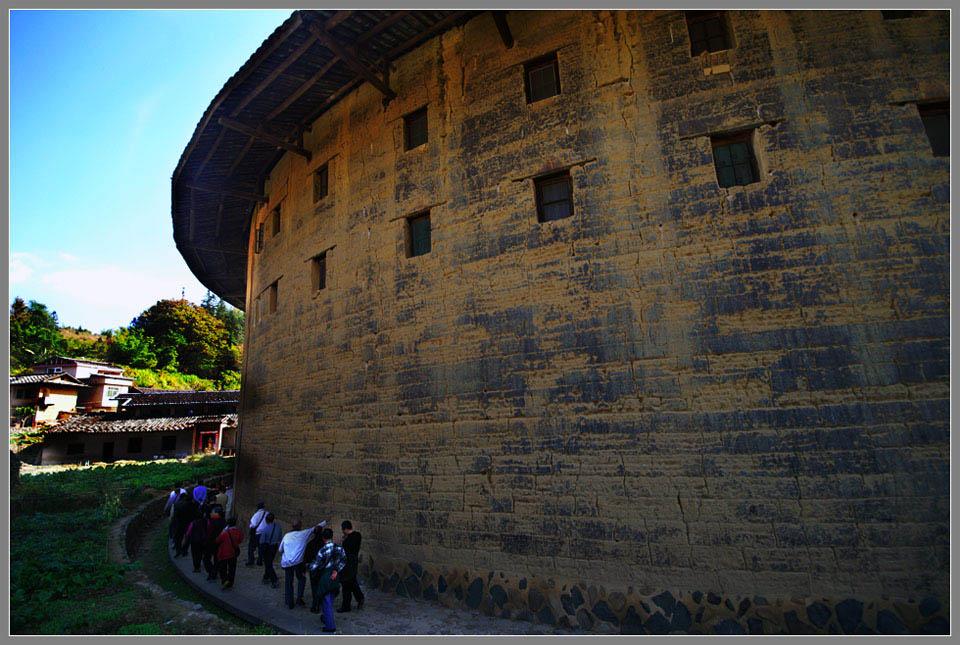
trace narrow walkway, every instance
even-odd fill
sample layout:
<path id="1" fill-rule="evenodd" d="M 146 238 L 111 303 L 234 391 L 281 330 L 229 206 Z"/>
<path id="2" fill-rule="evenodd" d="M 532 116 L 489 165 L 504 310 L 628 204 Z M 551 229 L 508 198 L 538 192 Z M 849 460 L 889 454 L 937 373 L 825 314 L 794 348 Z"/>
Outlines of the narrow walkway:
<path id="1" fill-rule="evenodd" d="M 544 625 L 487 616 L 465 609 L 452 609 L 436 603 L 412 599 L 365 588 L 361 579 L 365 602 L 363 610 L 335 614 L 337 634 L 368 635 L 489 635 L 507 634 L 566 635 L 583 632 L 554 628 Z M 219 582 L 206 582 L 206 572 L 193 573 L 191 557 L 173 558 L 171 549 L 171 561 L 183 577 L 202 593 L 239 611 L 241 616 L 257 618 L 284 632 L 295 634 L 323 634 L 320 614 L 309 613 L 311 596 L 308 576 L 304 598 L 308 606 L 298 606 L 290 611 L 283 602 L 283 571 L 276 566 L 281 585 L 276 589 L 261 583 L 263 567 L 244 567 L 246 552 L 244 543 L 234 587 L 225 591 L 221 590 Z M 340 597 L 334 598 L 334 608 L 339 607 Z"/>

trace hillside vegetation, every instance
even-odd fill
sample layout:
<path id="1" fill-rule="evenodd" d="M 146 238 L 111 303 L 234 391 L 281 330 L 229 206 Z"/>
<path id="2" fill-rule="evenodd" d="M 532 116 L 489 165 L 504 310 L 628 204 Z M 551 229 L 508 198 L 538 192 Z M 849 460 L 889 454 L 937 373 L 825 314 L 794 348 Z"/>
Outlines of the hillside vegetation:
<path id="1" fill-rule="evenodd" d="M 11 375 L 27 373 L 31 366 L 58 355 L 110 362 L 124 368 L 126 375 L 135 378 L 138 386 L 165 389 L 239 389 L 243 333 L 245 318 L 243 312 L 231 307 L 209 291 L 199 306 L 186 300 L 161 300 L 133 319 L 129 326 L 94 333 L 81 327 L 60 327 L 55 310 L 51 311 L 42 303 L 15 298 L 10 310 L 11 356 Z"/>

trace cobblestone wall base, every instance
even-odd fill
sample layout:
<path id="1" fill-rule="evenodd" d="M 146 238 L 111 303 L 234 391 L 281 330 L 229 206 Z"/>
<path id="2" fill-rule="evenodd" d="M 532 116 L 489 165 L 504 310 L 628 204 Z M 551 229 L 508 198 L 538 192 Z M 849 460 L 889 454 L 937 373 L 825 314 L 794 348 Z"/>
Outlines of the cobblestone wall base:
<path id="1" fill-rule="evenodd" d="M 596 585 L 529 577 L 497 571 L 482 572 L 465 569 L 428 570 L 415 562 L 403 563 L 381 558 L 369 558 L 361 565 L 361 572 L 370 587 L 404 596 L 439 602 L 447 606 L 466 606 L 491 616 L 590 630 L 600 633 L 639 634 L 707 634 L 738 635 L 917 634 L 932 635 L 949 633 L 949 605 L 945 599 L 930 596 L 899 601 L 879 598 L 827 597 L 776 599 L 759 596 L 732 597 L 720 595 L 708 589 L 679 593 L 664 590 L 654 595 L 642 594 L 633 589 L 609 589 Z"/>

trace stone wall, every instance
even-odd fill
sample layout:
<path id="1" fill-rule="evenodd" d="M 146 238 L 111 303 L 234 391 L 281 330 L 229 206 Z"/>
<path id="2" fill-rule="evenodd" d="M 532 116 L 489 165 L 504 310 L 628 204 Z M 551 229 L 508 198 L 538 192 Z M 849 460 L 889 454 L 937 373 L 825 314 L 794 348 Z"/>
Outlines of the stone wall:
<path id="1" fill-rule="evenodd" d="M 387 103 L 365 84 L 319 118 L 302 142 L 314 160 L 286 154 L 266 182 L 270 202 L 253 216 L 265 224 L 264 250 L 250 255 L 237 503 L 247 515 L 261 498 L 284 520 L 351 519 L 364 536 L 367 575 L 377 586 L 527 619 L 618 630 L 792 632 L 943 630 L 948 616 L 949 412 L 948 322 L 949 157 L 934 157 L 915 103 L 948 97 L 948 13 L 922 11 L 907 19 L 884 20 L 879 11 L 727 11 L 734 48 L 692 59 L 683 12 L 508 12 L 516 45 L 505 50 L 488 13 L 433 39 L 398 61 L 389 78 L 399 97 Z M 750 128 L 762 179 L 745 187 L 719 188 L 709 135 Z M 568 219 L 538 224 L 532 176 L 569 167 L 575 214 Z M 527 105 L 522 63 L 556 51 L 562 92 Z M 404 246 L 405 216 L 430 209 L 432 251 L 409 259 Z M 427 105 L 428 144 L 404 152 L 403 116 Z M 278 309 L 256 321 L 256 298 L 276 282 Z M 326 250 L 326 288 L 313 291 L 309 259 Z M 312 172 L 328 162 L 330 195 L 314 202 Z M 272 211 L 280 204 L 281 228 L 272 235 Z"/>

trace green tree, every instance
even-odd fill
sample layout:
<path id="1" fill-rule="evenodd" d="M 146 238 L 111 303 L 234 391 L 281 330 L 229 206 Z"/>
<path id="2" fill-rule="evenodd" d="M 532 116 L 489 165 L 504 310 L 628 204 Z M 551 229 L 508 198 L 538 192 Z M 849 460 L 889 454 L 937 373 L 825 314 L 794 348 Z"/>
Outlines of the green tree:
<path id="1" fill-rule="evenodd" d="M 232 352 L 229 334 L 223 323 L 212 315 L 203 307 L 195 305 L 184 299 L 159 301 L 132 321 L 131 328 L 138 330 L 151 339 L 159 368 L 174 367 L 180 372 L 198 375 L 204 378 L 217 378 L 223 370 L 236 370 L 238 366 Z"/>
<path id="2" fill-rule="evenodd" d="M 50 312 L 44 304 L 31 300 L 28 305 L 19 297 L 15 297 L 10 309 L 10 322 L 11 368 L 22 368 L 65 352 L 66 344 L 60 333 L 56 312 Z"/>
<path id="3" fill-rule="evenodd" d="M 201 306 L 213 316 L 222 322 L 230 335 L 230 342 L 234 345 L 243 345 L 244 333 L 245 316 L 244 312 L 233 307 L 226 303 L 212 292 L 208 290 L 205 296 L 201 302 Z"/>
<path id="4" fill-rule="evenodd" d="M 157 364 L 157 357 L 153 350 L 153 341 L 140 330 L 131 328 L 120 330 L 113 336 L 106 353 L 106 359 L 111 362 L 138 368 L 154 368 Z"/>

